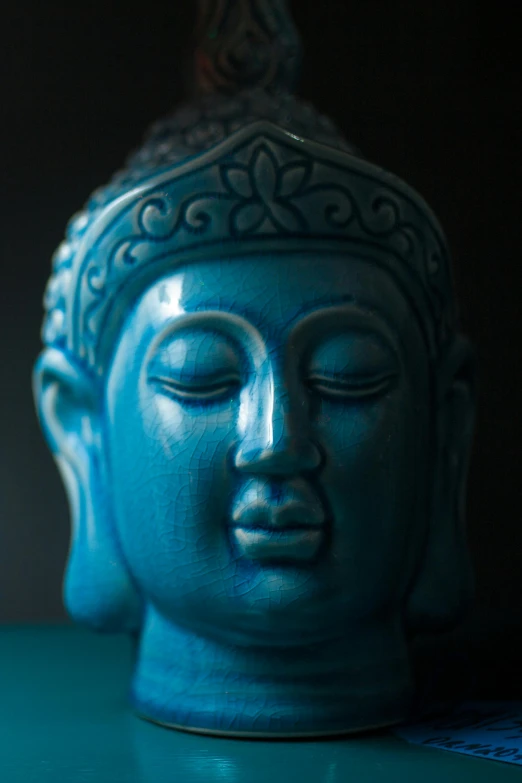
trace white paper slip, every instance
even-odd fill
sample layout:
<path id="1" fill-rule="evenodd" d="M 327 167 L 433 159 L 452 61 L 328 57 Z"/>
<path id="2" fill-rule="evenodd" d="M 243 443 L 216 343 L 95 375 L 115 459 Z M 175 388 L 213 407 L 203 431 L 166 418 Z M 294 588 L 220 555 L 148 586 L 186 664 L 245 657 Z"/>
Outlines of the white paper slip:
<path id="1" fill-rule="evenodd" d="M 475 756 L 481 758 L 507 762 L 522 765 L 522 701 L 511 702 L 469 702 L 463 704 L 448 714 L 417 723 L 398 727 L 393 730 L 395 734 L 412 743 Z"/>

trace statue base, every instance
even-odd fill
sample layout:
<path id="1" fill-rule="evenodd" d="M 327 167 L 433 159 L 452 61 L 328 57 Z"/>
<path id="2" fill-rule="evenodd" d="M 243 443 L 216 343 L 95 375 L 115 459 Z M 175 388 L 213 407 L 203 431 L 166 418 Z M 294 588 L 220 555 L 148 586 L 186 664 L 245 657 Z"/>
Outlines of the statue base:
<path id="1" fill-rule="evenodd" d="M 253 738 L 307 738 L 342 735 L 379 729 L 398 724 L 411 716 L 414 690 L 405 644 L 396 627 L 371 627 L 354 629 L 345 640 L 301 647 L 245 646 L 228 646 L 173 625 L 151 609 L 143 634 L 130 695 L 133 708 L 139 717 L 169 728 L 219 736 Z"/>

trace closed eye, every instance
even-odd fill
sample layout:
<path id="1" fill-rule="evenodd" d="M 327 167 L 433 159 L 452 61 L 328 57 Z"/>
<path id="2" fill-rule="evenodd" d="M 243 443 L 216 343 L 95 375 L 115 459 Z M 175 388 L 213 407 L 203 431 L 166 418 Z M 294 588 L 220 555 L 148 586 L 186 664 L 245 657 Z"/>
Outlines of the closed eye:
<path id="1" fill-rule="evenodd" d="M 195 378 L 181 382 L 170 377 L 156 376 L 149 378 L 149 381 L 160 387 L 160 390 L 178 399 L 189 402 L 209 402 L 227 398 L 236 393 L 240 386 L 240 378 L 236 375 L 229 375 L 211 379 Z"/>
<path id="2" fill-rule="evenodd" d="M 307 381 L 308 388 L 326 398 L 353 399 L 367 399 L 379 396 L 390 389 L 397 376 L 393 373 L 376 376 L 325 376 L 317 374 L 310 376 Z"/>

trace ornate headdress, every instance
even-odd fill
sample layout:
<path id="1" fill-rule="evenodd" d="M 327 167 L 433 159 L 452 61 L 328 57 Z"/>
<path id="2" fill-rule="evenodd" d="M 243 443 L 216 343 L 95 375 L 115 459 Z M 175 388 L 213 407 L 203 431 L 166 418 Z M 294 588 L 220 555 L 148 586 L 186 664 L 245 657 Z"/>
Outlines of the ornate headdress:
<path id="1" fill-rule="evenodd" d="M 339 251 L 369 257 L 393 276 L 418 316 L 430 354 L 437 357 L 457 325 L 449 253 L 439 224 L 422 198 L 398 178 L 366 160 L 341 135 L 331 121 L 291 95 L 300 59 L 298 38 L 282 0 L 200 0 L 200 45 L 196 51 L 196 84 L 201 96 L 153 127 L 143 147 L 128 160 L 125 170 L 117 174 L 108 186 L 94 193 L 83 211 L 71 220 L 66 237 L 53 258 L 53 271 L 45 295 L 44 343 L 69 350 L 87 369 L 101 374 L 104 363 L 103 333 L 108 319 L 123 317 L 130 298 L 164 270 L 192 260 L 225 257 L 240 253 Z"/>

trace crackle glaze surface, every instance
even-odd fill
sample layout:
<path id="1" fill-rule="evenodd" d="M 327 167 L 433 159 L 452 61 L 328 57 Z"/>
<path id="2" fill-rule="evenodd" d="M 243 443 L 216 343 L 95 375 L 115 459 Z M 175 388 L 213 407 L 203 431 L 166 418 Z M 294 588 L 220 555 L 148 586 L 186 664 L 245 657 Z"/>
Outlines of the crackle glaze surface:
<path id="1" fill-rule="evenodd" d="M 325 692 L 329 692 L 327 730 L 342 729 L 348 695 L 362 700 L 380 679 L 380 688 L 403 700 L 409 685 L 399 607 L 410 581 L 422 526 L 414 525 L 426 495 L 422 451 L 429 436 L 428 367 L 420 331 L 392 282 L 361 259 L 301 254 L 202 262 L 159 279 L 146 291 L 130 317 L 114 355 L 106 384 L 107 444 L 117 527 L 125 558 L 143 593 L 151 597 L 135 694 L 138 704 L 154 695 L 164 718 L 177 714 L 180 691 L 186 704 L 176 722 L 199 726 L 217 712 L 209 693 L 219 692 L 220 729 L 289 730 L 296 722 L 292 695 L 298 694 L 303 731 L 323 722 Z M 349 645 L 356 672 L 345 670 L 347 637 L 359 637 Z M 188 629 L 174 644 L 170 623 Z M 147 659 L 154 649 L 163 651 L 151 667 Z M 380 298 L 372 297 L 372 288 L 379 284 Z"/>
<path id="2" fill-rule="evenodd" d="M 448 250 L 440 225 L 420 196 L 397 178 L 361 158 L 328 121 L 293 98 L 253 90 L 236 97 L 206 96 L 154 128 L 141 153 L 74 218 L 56 255 L 45 299 L 44 349 L 35 367 L 34 386 L 40 421 L 66 485 L 71 505 L 72 537 L 64 588 L 66 605 L 73 618 L 99 630 L 132 632 L 138 643 L 131 695 L 136 712 L 160 723 L 201 731 L 263 736 L 289 736 L 348 732 L 400 722 L 412 708 L 414 692 L 408 646 L 413 633 L 451 626 L 468 607 L 472 585 L 463 527 L 465 479 L 474 418 L 474 353 L 458 329 Z M 258 1 L 260 8 L 284 11 L 284 3 Z M 205 85 L 222 77 L 207 69 Z"/>

